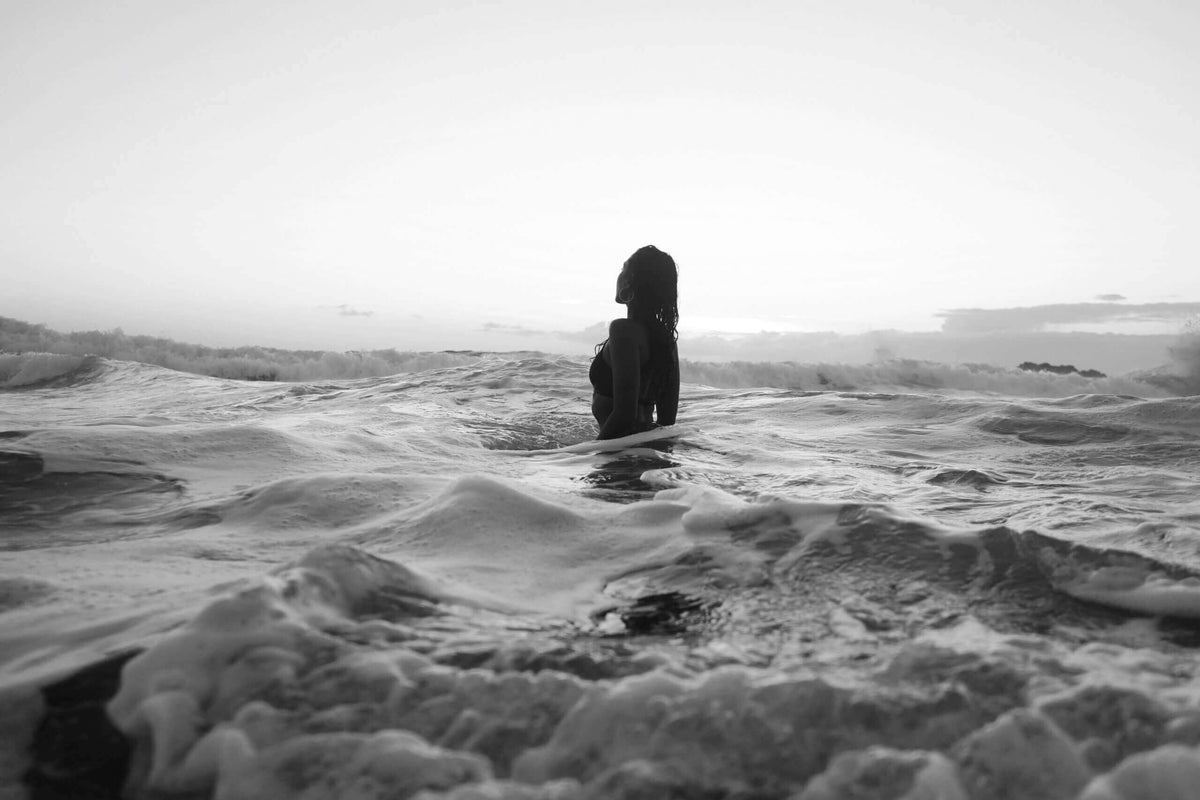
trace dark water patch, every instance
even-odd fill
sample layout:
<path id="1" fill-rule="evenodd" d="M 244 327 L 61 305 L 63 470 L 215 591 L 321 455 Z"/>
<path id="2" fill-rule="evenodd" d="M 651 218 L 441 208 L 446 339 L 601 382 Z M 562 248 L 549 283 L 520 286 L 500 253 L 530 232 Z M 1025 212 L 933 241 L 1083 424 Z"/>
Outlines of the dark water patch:
<path id="1" fill-rule="evenodd" d="M 632 604 L 615 612 L 625 628 L 619 635 L 673 635 L 683 633 L 694 627 L 699 616 L 715 603 L 678 592 L 666 592 L 638 597 Z"/>
<path id="2" fill-rule="evenodd" d="M 646 499 L 663 487 L 644 482 L 643 475 L 652 470 L 671 470 L 681 465 L 670 457 L 672 450 L 672 443 L 652 442 L 643 450 L 660 451 L 662 455 L 643 452 L 621 455 L 615 458 L 606 459 L 602 465 L 575 479 L 591 488 L 587 496 L 612 502 L 628 503 Z"/>
<path id="3" fill-rule="evenodd" d="M 26 437 L 30 435 L 31 431 L 13 430 L 8 431 L 0 431 L 0 440 L 14 440 Z"/>
<path id="4" fill-rule="evenodd" d="M 19 481 L 0 480 L 0 531 L 4 531 L 0 549 L 19 549 L 42 546 L 40 530 L 55 530 L 55 542 L 61 544 L 62 523 L 66 516 L 86 511 L 111 510 L 127 515 L 127 521 L 139 514 L 160 508 L 163 503 L 174 501 L 184 493 L 183 484 L 180 480 L 153 473 L 119 472 L 57 472 L 32 474 L 35 461 L 21 460 L 13 473 L 29 477 Z"/>
<path id="5" fill-rule="evenodd" d="M 437 599 L 428 596 L 420 591 L 401 586 L 382 586 L 359 601 L 355 610 L 361 616 L 389 620 L 408 620 L 445 615 L 445 612 Z"/>
<path id="6" fill-rule="evenodd" d="M 200 547 L 190 551 L 190 556 L 199 560 L 221 562 L 238 562 L 248 560 L 246 555 L 234 551 L 211 547 Z"/>
<path id="7" fill-rule="evenodd" d="M 141 651 L 131 649 L 94 664 L 42 689 L 46 711 L 36 730 L 32 746 L 33 764 L 23 778 L 34 800 L 120 800 L 131 756 L 131 744 L 109 719 L 104 705 L 117 693 L 123 666 Z"/>
<path id="8" fill-rule="evenodd" d="M 40 476 L 44 469 L 44 460 L 39 454 L 14 451 L 0 451 L 0 486 L 11 484 L 21 484 Z"/>
<path id="9" fill-rule="evenodd" d="M 1002 485 L 1008 482 L 1008 478 L 981 470 L 971 469 L 941 469 L 927 479 L 928 483 L 944 486 L 965 486 L 983 491 L 993 487 Z"/>
<path id="10" fill-rule="evenodd" d="M 219 524 L 223 518 L 217 509 L 205 507 L 187 508 L 167 513 L 152 521 L 162 526 L 169 532 L 188 530 Z"/>
<path id="11" fill-rule="evenodd" d="M 1069 418 L 1030 418 L 999 416 L 982 418 L 977 425 L 985 431 L 1015 437 L 1019 440 L 1032 444 L 1057 445 L 1078 445 L 1117 442 L 1129 436 L 1131 430 L 1128 426 L 1092 424 Z"/>
<path id="12" fill-rule="evenodd" d="M 24 577 L 12 577 L 10 578 L 0 578 L 0 612 L 28 606 L 55 594 L 57 589 L 53 584 L 40 580 Z"/>
<path id="13" fill-rule="evenodd" d="M 1195 620 L 1190 619 L 1166 617 L 1158 620 L 1158 630 L 1165 640 L 1173 643 L 1179 646 L 1191 649 L 1200 649 L 1200 624 Z M 1196 744 L 1200 744 L 1199 739 Z"/>
<path id="14" fill-rule="evenodd" d="M 536 413 L 510 419 L 468 420 L 464 427 L 479 435 L 483 448 L 493 450 L 545 450 L 554 449 L 594 439 L 597 428 L 591 418 L 580 414 L 566 414 Z"/>
<path id="15" fill-rule="evenodd" d="M 315 384 L 305 383 L 291 386 L 282 394 L 292 397 L 301 397 L 316 396 L 321 397 L 331 393 L 338 394 L 344 391 L 346 387 L 341 385 L 327 384 Z"/>
<path id="16" fill-rule="evenodd" d="M 542 635 L 523 637 L 519 639 L 494 640 L 489 644 L 478 643 L 469 647 L 453 643 L 439 645 L 428 649 L 427 655 L 437 663 L 453 666 L 464 663 L 475 669 L 491 670 L 498 673 L 515 672 L 531 673 L 556 672 L 590 681 L 611 680 L 645 673 L 659 665 L 655 660 L 641 657 L 641 650 L 634 644 L 621 639 L 608 638 L 600 640 L 578 635 L 557 637 Z"/>

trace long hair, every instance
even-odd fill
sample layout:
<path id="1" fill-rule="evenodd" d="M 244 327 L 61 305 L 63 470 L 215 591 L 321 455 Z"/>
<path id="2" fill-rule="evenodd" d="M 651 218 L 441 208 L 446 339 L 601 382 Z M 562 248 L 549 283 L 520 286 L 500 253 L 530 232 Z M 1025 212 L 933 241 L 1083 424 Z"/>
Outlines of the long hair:
<path id="1" fill-rule="evenodd" d="M 678 270 L 673 257 L 652 245 L 648 245 L 638 249 L 625 263 L 629 268 L 629 285 L 636 299 L 636 319 L 645 325 L 649 339 L 651 368 L 648 386 L 642 388 L 642 396 L 656 398 L 666 384 L 667 377 L 676 369 L 676 343 L 678 339 Z M 607 343 L 607 339 L 596 346 L 597 356 Z"/>
<path id="2" fill-rule="evenodd" d="M 629 266 L 630 287 L 638 301 L 639 316 L 650 316 L 661 325 L 675 342 L 678 338 L 678 270 L 675 262 L 671 256 L 651 244 L 638 249 L 625 263 Z"/>

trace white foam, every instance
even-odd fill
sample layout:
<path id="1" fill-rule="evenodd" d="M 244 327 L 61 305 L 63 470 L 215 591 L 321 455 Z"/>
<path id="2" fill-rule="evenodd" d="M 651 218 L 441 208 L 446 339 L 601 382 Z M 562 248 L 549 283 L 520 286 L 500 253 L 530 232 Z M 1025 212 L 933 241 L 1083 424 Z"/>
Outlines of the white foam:
<path id="1" fill-rule="evenodd" d="M 1079 599 L 1148 615 L 1200 618 L 1200 578 L 1193 577 L 1173 579 L 1140 567 L 1108 566 L 1056 583 L 1056 588 Z"/>
<path id="2" fill-rule="evenodd" d="M 299 567 L 215 601 L 185 626 L 125 664 L 119 691 L 107 706 L 114 724 L 136 743 L 130 781 L 136 786 L 166 792 L 195 791 L 222 781 L 217 796 L 248 797 L 244 786 L 271 788 L 267 797 L 285 797 L 274 777 L 297 747 L 319 748 L 318 744 L 287 744 L 291 751 L 258 757 L 257 746 L 263 744 L 262 715 L 238 713 L 265 691 L 300 691 L 299 676 L 318 653 L 344 651 L 345 645 L 320 633 L 320 627 L 346 625 L 361 594 L 376 577 L 364 571 L 364 561 L 320 552 L 308 560 L 323 567 Z M 335 703 L 342 699 L 338 686 L 348 684 L 359 702 L 372 685 L 383 699 L 412 672 L 429 663 L 402 650 L 385 659 L 360 653 L 305 678 L 310 703 Z M 434 763 L 437 770 L 449 763 L 471 777 L 485 776 L 474 757 L 457 754 L 447 756 L 399 734 L 334 741 L 349 759 L 347 778 L 384 769 L 383 783 L 395 782 L 385 764 L 387 758 Z M 241 717 L 244 730 L 233 722 Z"/>
<path id="3" fill-rule="evenodd" d="M 826 771 L 812 779 L 794 800 L 843 800 L 848 797 L 867 797 L 886 782 L 889 795 L 897 800 L 969 800 L 960 783 L 954 763 L 937 751 L 902 751 L 881 747 L 841 754 L 833 759 Z M 903 782 L 908 782 L 909 786 L 902 796 L 896 794 Z"/>
<path id="4" fill-rule="evenodd" d="M 681 552 L 688 544 L 677 521 L 685 509 L 673 504 L 655 504 L 656 513 L 631 525 L 623 519 L 623 508 L 602 502 L 568 504 L 537 494 L 531 488 L 483 475 L 469 475 L 451 482 L 444 490 L 422 504 L 364 530 L 362 537 L 384 556 L 391 553 L 461 587 L 473 587 L 512 606 L 570 617 L 599 601 L 599 591 L 611 575 L 658 562 Z"/>

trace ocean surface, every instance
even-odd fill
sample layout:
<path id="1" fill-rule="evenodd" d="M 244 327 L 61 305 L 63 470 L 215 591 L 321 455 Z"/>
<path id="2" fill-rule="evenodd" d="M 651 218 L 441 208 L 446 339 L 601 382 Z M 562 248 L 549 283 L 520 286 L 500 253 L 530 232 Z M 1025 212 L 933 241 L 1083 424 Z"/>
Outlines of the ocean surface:
<path id="1" fill-rule="evenodd" d="M 1134 380 L 897 361 L 871 365 L 685 364 L 679 426 L 602 445 L 594 442 L 585 359 L 534 354 L 439 353 L 392 377 L 281 383 L 226 380 L 94 357 L 0 354 L 0 797 L 375 798 L 570 800 L 577 798 L 1166 799 L 1200 797 L 1200 401 Z"/>

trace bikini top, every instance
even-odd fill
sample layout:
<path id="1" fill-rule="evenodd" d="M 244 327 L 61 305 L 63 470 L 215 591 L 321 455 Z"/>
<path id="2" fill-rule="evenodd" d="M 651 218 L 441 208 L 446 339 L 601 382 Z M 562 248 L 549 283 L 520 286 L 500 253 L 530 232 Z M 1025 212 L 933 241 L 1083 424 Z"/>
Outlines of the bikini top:
<path id="1" fill-rule="evenodd" d="M 610 398 L 614 396 L 612 369 L 603 359 L 603 354 L 607 346 L 607 341 L 594 358 L 589 368 L 589 378 L 595 393 Z M 655 405 L 659 389 L 660 377 L 653 368 L 654 362 L 653 356 L 641 365 L 639 382 L 640 390 L 639 405 Z"/>

